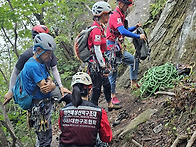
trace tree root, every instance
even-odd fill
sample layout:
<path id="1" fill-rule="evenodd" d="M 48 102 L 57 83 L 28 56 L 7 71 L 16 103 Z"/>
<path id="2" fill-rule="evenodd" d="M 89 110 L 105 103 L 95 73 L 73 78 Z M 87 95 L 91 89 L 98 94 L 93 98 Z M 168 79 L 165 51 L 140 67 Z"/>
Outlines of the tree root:
<path id="1" fill-rule="evenodd" d="M 196 131 L 194 131 L 194 132 L 190 139 L 189 139 L 186 147 L 191 147 L 194 142 L 196 138 Z"/>
<path id="2" fill-rule="evenodd" d="M 181 135 L 177 136 L 176 140 L 174 142 L 171 146 L 172 147 L 176 147 L 180 141 L 181 140 L 187 139 L 189 137 L 186 135 Z"/>

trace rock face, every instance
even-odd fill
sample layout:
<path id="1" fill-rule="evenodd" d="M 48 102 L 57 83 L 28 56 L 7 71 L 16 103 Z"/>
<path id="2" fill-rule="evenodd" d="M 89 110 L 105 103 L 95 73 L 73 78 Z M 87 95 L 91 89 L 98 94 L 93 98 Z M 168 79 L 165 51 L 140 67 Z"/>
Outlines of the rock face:
<path id="1" fill-rule="evenodd" d="M 139 77 L 141 77 L 144 72 L 150 67 L 153 66 L 162 65 L 166 63 L 166 62 L 186 64 L 193 62 L 196 62 L 196 0 L 168 0 L 163 11 L 162 12 L 159 20 L 154 28 L 149 35 L 149 41 L 152 52 L 151 53 L 151 61 L 144 61 L 140 64 Z M 122 87 L 126 87 L 129 79 L 129 70 L 126 70 L 124 74 L 119 78 L 118 86 Z"/>
<path id="2" fill-rule="evenodd" d="M 187 0 L 186 2 L 182 0 L 168 0 L 159 20 L 151 34 L 149 40 L 152 51 L 152 55 L 153 65 L 159 65 L 163 64 L 167 62 L 178 63 L 189 63 L 196 59 L 196 1 L 194 0 Z"/>
<path id="3" fill-rule="evenodd" d="M 150 4 L 154 2 L 154 0 L 134 0 L 134 5 L 130 7 L 131 10 L 130 11 L 126 18 L 128 20 L 129 24 L 129 26 L 134 26 L 137 22 L 141 22 L 139 23 L 144 24 L 149 18 L 150 12 L 149 14 L 150 10 Z"/>

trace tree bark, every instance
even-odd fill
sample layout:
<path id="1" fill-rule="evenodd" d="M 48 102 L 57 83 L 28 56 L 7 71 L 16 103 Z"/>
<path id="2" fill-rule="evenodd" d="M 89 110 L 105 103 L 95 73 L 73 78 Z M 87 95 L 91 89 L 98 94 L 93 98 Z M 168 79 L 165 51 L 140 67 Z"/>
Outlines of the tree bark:
<path id="1" fill-rule="evenodd" d="M 9 82 L 6 77 L 4 73 L 0 67 L 0 72 L 2 73 L 3 77 L 5 80 L 7 84 L 8 89 L 9 87 Z"/>
<path id="2" fill-rule="evenodd" d="M 7 147 L 8 145 L 8 141 L 3 130 L 1 128 L 2 124 L 0 122 L 0 146 L 3 147 Z"/>
<path id="3" fill-rule="evenodd" d="M 17 22 L 15 22 L 14 27 L 14 32 L 15 36 L 14 40 L 15 40 L 14 44 L 12 44 L 14 51 L 14 52 L 19 59 L 19 55 L 17 49 L 17 40 L 18 36 L 17 31 Z M 11 0 L 7 0 L 13 12 L 14 12 L 14 9 L 10 1 Z M 5 30 L 4 29 L 4 31 L 5 31 Z"/>

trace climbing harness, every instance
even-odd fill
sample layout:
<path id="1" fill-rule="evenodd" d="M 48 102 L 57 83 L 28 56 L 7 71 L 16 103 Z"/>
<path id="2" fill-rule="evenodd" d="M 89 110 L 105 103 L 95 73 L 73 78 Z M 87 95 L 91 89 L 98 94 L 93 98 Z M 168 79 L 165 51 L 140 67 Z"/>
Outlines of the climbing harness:
<path id="1" fill-rule="evenodd" d="M 118 68 L 118 67 L 122 62 L 122 58 L 123 58 L 122 56 L 124 52 L 124 49 L 123 51 L 122 46 L 120 42 L 119 41 L 115 41 L 115 44 L 111 47 L 110 52 L 108 59 L 111 66 L 113 72 L 116 72 Z"/>
<path id="2" fill-rule="evenodd" d="M 37 132 L 46 131 L 49 129 L 49 121 L 51 117 L 52 113 L 51 111 L 49 115 L 46 119 L 46 114 L 44 106 L 46 104 L 43 102 L 52 101 L 48 99 L 50 98 L 42 100 L 37 104 L 38 105 L 33 106 L 30 112 L 28 112 L 28 123 L 29 121 L 28 126 L 29 128 L 34 127 Z"/>
<path id="3" fill-rule="evenodd" d="M 181 76 L 179 76 L 175 67 L 170 63 L 166 63 L 165 65 L 153 67 L 151 68 L 143 74 L 143 76 L 139 82 L 141 95 L 141 99 L 143 97 L 144 93 L 149 94 L 148 97 L 150 96 L 158 90 L 161 90 L 163 88 L 172 88 L 176 85 L 174 84 L 181 79 Z"/>

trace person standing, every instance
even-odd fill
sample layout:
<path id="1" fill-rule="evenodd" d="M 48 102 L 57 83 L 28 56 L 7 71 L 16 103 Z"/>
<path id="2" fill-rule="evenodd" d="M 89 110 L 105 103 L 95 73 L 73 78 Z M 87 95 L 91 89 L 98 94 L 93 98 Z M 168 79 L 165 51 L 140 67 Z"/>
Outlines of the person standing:
<path id="1" fill-rule="evenodd" d="M 33 95 L 32 106 L 28 111 L 30 114 L 30 120 L 33 120 L 34 122 L 31 127 L 33 126 L 36 130 L 37 138 L 36 146 L 41 147 L 43 147 L 50 146 L 52 139 L 52 129 L 51 122 L 52 106 L 51 91 L 53 91 L 54 90 L 56 86 L 53 82 L 46 68 L 45 63 L 51 59 L 54 50 L 56 50 L 56 44 L 54 38 L 48 34 L 44 33 L 40 33 L 35 36 L 34 41 L 34 55 L 25 63 L 24 67 L 21 72 L 23 73 L 23 81 L 24 87 L 27 92 L 29 95 Z"/>
<path id="2" fill-rule="evenodd" d="M 101 108 L 88 101 L 88 95 L 90 95 L 92 86 L 92 81 L 90 76 L 86 73 L 82 72 L 78 72 L 72 77 L 72 81 L 71 85 L 73 89 L 72 94 L 72 103 L 71 103 L 67 105 L 62 109 L 60 111 L 59 121 L 58 121 L 61 132 L 60 136 L 59 147 L 94 147 L 96 143 L 97 134 L 99 131 L 99 136 L 102 141 L 107 143 L 111 141 L 112 139 L 112 132 L 108 119 L 107 115 L 103 108 Z"/>
<path id="3" fill-rule="evenodd" d="M 7 93 L 6 93 L 4 97 L 5 97 L 4 105 L 8 103 L 12 98 L 12 91 L 13 87 L 15 84 L 17 77 L 22 69 L 23 69 L 24 65 L 28 60 L 30 58 L 34 55 L 33 50 L 33 46 L 32 46 L 22 54 L 20 56 L 12 72 L 10 79 L 9 89 Z M 44 64 L 46 65 L 48 72 L 50 68 L 54 77 L 57 82 L 57 83 L 60 88 L 60 90 L 56 87 L 52 94 L 55 98 L 59 98 L 65 95 L 63 94 L 65 93 L 69 93 L 65 96 L 64 100 L 67 103 L 71 102 L 71 93 L 68 89 L 64 88 L 61 82 L 60 76 L 57 67 L 57 62 L 56 57 L 53 52 L 51 58 L 51 59 L 45 63 Z M 32 39 L 34 39 L 37 34 L 41 33 L 45 33 L 49 34 L 49 30 L 46 26 L 42 25 L 37 25 L 33 27 L 31 33 L 32 31 Z"/>
<path id="4" fill-rule="evenodd" d="M 113 105 L 111 101 L 111 88 L 110 83 L 108 79 L 108 76 L 110 72 L 108 67 L 106 65 L 105 60 L 103 55 L 106 50 L 106 37 L 104 32 L 105 30 L 105 26 L 109 19 L 109 15 L 111 12 L 111 7 L 108 3 L 103 1 L 99 1 L 94 4 L 92 8 L 93 18 L 94 22 L 91 26 L 98 26 L 92 30 L 89 36 L 88 40 L 88 44 L 89 50 L 91 50 L 92 55 L 88 62 L 88 67 L 93 84 L 91 99 L 91 102 L 96 105 L 98 105 L 98 101 L 101 93 L 101 87 L 103 84 L 103 92 L 105 96 L 106 100 L 108 104 L 108 111 L 117 110 L 123 107 L 115 105 Z"/>
<path id="5" fill-rule="evenodd" d="M 139 65 L 139 60 L 137 59 L 127 51 L 123 51 L 121 43 L 122 44 L 123 43 L 125 35 L 126 37 L 139 38 L 145 40 L 146 40 L 146 38 L 145 34 L 142 34 L 138 35 L 131 32 L 133 31 L 137 28 L 141 26 L 141 24 L 139 23 L 132 27 L 128 27 L 125 22 L 125 12 L 127 11 L 128 7 L 132 5 L 132 0 L 117 0 L 117 6 L 116 8 L 110 16 L 109 23 L 107 27 L 107 55 L 111 63 L 112 61 L 113 55 L 115 59 L 119 58 L 126 64 L 130 66 L 130 72 L 131 88 L 138 87 L 137 80 Z M 120 102 L 116 96 L 115 94 L 116 92 L 116 87 L 117 69 L 116 64 L 114 68 L 109 76 L 109 80 L 111 85 L 111 92 L 112 102 L 115 104 L 119 104 Z"/>

